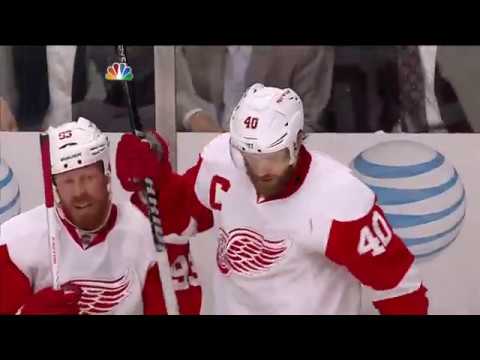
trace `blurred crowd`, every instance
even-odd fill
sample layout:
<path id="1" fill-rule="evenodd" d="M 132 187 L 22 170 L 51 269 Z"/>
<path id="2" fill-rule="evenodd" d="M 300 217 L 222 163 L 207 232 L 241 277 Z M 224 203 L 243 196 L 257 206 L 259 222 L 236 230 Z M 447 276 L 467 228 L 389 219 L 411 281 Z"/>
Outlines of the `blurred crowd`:
<path id="1" fill-rule="evenodd" d="M 381 130 L 387 132 L 480 132 L 480 125 L 475 123 L 480 104 L 476 99 L 477 79 L 480 75 L 476 65 L 480 56 L 480 47 L 403 46 L 176 46 L 173 51 L 175 68 L 174 84 L 155 83 L 155 52 L 153 46 L 128 46 L 128 64 L 133 68 L 135 97 L 139 115 L 146 128 L 155 128 L 155 104 L 165 91 L 175 91 L 175 119 L 177 131 L 228 132 L 231 112 L 245 89 L 256 82 L 283 88 L 290 87 L 302 97 L 305 111 L 305 129 L 309 132 L 375 132 Z M 0 46 L 0 131 L 37 131 L 82 117 L 93 120 L 101 130 L 109 132 L 129 131 L 127 100 L 121 83 L 104 79 L 107 66 L 119 60 L 113 45 L 105 46 Z"/>

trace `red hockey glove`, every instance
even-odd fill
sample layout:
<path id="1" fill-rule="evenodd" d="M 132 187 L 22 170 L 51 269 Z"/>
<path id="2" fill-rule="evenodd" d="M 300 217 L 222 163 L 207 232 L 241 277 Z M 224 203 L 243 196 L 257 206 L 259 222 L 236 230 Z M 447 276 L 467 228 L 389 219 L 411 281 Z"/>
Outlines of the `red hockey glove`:
<path id="1" fill-rule="evenodd" d="M 31 296 L 25 304 L 20 309 L 19 314 L 26 315 L 79 315 L 79 307 L 78 302 L 81 296 L 81 290 L 78 286 L 69 285 L 59 290 L 55 290 L 51 287 L 43 289 Z"/>
<path id="2" fill-rule="evenodd" d="M 123 135 L 118 145 L 116 155 L 116 165 L 117 175 L 122 186 L 127 191 L 131 191 L 135 192 L 143 189 L 143 180 L 148 177 L 152 178 L 156 188 L 161 187 L 161 182 L 167 179 L 172 172 L 171 166 L 168 159 L 168 147 L 165 140 L 156 133 L 149 133 L 149 141 L 142 140 L 132 134 L 128 133 Z M 159 148 L 157 151 L 155 147 Z"/>

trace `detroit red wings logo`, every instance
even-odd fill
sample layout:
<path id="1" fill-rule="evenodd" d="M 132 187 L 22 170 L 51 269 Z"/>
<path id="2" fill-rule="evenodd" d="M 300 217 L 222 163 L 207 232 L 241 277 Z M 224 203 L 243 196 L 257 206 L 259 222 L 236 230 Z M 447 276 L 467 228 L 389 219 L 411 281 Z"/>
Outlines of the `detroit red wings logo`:
<path id="1" fill-rule="evenodd" d="M 67 283 L 81 287 L 82 293 L 79 303 L 80 309 L 80 314 L 86 314 L 90 315 L 107 313 L 113 310 L 123 299 L 127 297 L 129 293 L 128 289 L 130 284 L 128 273 L 112 281 L 89 280 L 74 280 Z"/>
<path id="2" fill-rule="evenodd" d="M 266 239 L 260 234 L 248 229 L 242 228 L 238 228 L 231 231 L 228 234 L 220 227 L 220 236 L 217 251 L 217 264 L 219 269 L 223 274 L 228 275 L 232 272 L 239 275 L 250 276 L 254 276 L 262 273 L 270 269 L 286 255 L 288 245 L 286 240 L 272 241 Z"/>

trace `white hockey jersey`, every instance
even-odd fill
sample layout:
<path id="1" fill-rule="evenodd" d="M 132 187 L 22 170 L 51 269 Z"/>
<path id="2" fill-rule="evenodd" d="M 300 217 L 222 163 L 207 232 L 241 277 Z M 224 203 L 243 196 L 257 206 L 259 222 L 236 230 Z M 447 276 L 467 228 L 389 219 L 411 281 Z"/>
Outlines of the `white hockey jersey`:
<path id="1" fill-rule="evenodd" d="M 375 304 L 382 313 L 426 313 L 428 304 L 423 287 L 415 272 L 412 255 L 386 222 L 382 211 L 375 203 L 374 193 L 350 173 L 349 169 L 326 155 L 301 149 L 298 167 L 286 192 L 275 199 L 260 202 L 242 161 L 235 161 L 230 151 L 229 134 L 222 134 L 206 146 L 196 166 L 182 176 L 191 178 L 186 183 L 194 184 L 195 198 L 213 214 L 213 226 L 218 230 L 217 265 L 214 282 L 214 311 L 218 314 L 357 314 L 360 310 L 361 283 L 375 290 Z"/>
<path id="2" fill-rule="evenodd" d="M 99 233 L 88 246 L 83 244 L 75 229 L 70 225 L 61 221 L 58 215 L 58 252 L 60 284 L 74 283 L 83 289 L 80 304 L 81 314 L 142 314 L 144 310 L 142 295 L 148 270 L 155 264 L 155 251 L 148 221 L 141 212 L 129 202 L 118 206 L 113 205 L 110 217 L 105 228 Z M 1 226 L 0 243 L 7 247 L 10 259 L 28 279 L 34 292 L 52 286 L 52 278 L 47 231 L 46 208 L 42 205 L 7 221 Z"/>

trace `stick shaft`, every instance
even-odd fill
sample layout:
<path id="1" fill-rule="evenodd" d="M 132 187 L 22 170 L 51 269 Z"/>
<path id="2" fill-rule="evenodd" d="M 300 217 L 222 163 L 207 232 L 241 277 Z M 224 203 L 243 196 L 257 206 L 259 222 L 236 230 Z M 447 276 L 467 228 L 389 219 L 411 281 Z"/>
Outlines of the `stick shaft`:
<path id="1" fill-rule="evenodd" d="M 167 313 L 170 315 L 175 315 L 179 313 L 177 300 L 173 286 L 171 271 L 165 244 L 163 238 L 163 229 L 157 205 L 157 195 L 152 178 L 145 178 L 145 197 L 147 202 L 148 216 L 150 222 L 152 235 L 157 254 L 157 259 Z M 145 140 L 145 135 L 140 117 L 137 109 L 135 97 L 135 86 L 133 81 L 122 81 L 127 99 L 130 128 L 133 134 Z M 126 47 L 122 45 L 117 45 L 116 50 L 121 62 L 128 63 Z"/>
<path id="2" fill-rule="evenodd" d="M 51 165 L 49 141 L 49 136 L 45 133 L 40 133 L 40 142 L 44 190 L 46 211 L 48 231 L 48 237 L 50 253 L 50 260 L 52 275 L 52 287 L 57 290 L 60 288 L 59 277 L 58 252 L 58 248 L 57 225 L 55 217 L 54 199 L 53 192 L 53 184 L 51 170 Z"/>

